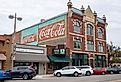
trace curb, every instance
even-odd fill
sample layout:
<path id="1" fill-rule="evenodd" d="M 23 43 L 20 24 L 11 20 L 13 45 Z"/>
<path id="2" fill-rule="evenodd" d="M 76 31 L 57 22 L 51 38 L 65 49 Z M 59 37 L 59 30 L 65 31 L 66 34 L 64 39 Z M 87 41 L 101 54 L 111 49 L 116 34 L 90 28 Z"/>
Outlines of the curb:
<path id="1" fill-rule="evenodd" d="M 36 79 L 40 79 L 44 78 L 53 77 L 53 74 L 49 74 L 51 75 L 37 75 L 33 78 Z"/>
<path id="2" fill-rule="evenodd" d="M 108 81 L 111 82 L 121 82 L 121 80 L 114 80 L 112 81 Z"/>

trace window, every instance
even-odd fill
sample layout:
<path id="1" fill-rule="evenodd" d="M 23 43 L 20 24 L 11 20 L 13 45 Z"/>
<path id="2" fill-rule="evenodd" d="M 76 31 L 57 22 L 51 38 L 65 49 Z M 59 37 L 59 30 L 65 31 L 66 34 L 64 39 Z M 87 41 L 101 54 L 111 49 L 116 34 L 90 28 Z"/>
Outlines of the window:
<path id="1" fill-rule="evenodd" d="M 87 41 L 87 50 L 89 51 L 93 51 L 94 49 L 94 45 L 93 41 Z"/>
<path id="2" fill-rule="evenodd" d="M 91 24 L 87 24 L 87 35 L 93 35 L 93 26 Z"/>
<path id="3" fill-rule="evenodd" d="M 73 67 L 69 67 L 69 69 L 76 69 Z"/>
<path id="4" fill-rule="evenodd" d="M 102 55 L 98 55 L 100 56 L 96 55 L 95 60 L 96 67 L 106 67 L 106 56 Z"/>
<path id="5" fill-rule="evenodd" d="M 77 66 L 88 65 L 88 55 L 84 54 L 82 54 L 74 53 L 72 59 L 72 64 L 73 66 Z"/>
<path id="6" fill-rule="evenodd" d="M 74 48 L 79 48 L 80 50 L 81 46 L 81 40 L 76 38 L 74 38 Z"/>
<path id="7" fill-rule="evenodd" d="M 98 30 L 98 38 L 102 38 L 103 36 L 103 30 L 104 29 L 100 28 Z"/>
<path id="8" fill-rule="evenodd" d="M 80 26 L 80 21 L 78 20 L 74 20 L 73 22 L 74 32 L 80 32 L 80 28 L 81 24 Z"/>
<path id="9" fill-rule="evenodd" d="M 103 52 L 103 44 L 104 43 L 100 42 L 98 44 L 98 50 L 99 52 Z"/>
<path id="10" fill-rule="evenodd" d="M 68 67 L 64 67 L 64 68 L 61 69 L 63 70 L 68 70 L 69 68 Z"/>

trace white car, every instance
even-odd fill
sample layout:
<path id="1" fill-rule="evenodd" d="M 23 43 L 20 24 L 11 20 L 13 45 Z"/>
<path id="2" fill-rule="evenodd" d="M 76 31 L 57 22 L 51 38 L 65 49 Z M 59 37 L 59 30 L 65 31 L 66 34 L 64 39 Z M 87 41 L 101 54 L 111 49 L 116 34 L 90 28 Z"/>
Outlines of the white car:
<path id="1" fill-rule="evenodd" d="M 61 77 L 63 75 L 74 75 L 76 77 L 82 74 L 81 69 L 80 71 L 77 67 L 76 69 L 76 66 L 65 66 L 67 67 L 63 67 L 63 68 L 59 70 L 55 70 L 53 74 L 55 75 L 53 76 Z"/>
<path id="2" fill-rule="evenodd" d="M 76 66 L 77 68 L 81 70 L 83 76 L 84 75 L 89 76 L 93 74 L 93 70 L 91 66 L 85 65 L 83 66 Z"/>

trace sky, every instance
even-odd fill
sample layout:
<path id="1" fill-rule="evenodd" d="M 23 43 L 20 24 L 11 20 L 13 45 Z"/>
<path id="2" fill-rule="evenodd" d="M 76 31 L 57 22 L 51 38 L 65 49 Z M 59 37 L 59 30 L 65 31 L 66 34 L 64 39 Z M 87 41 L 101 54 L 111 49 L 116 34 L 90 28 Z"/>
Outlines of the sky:
<path id="1" fill-rule="evenodd" d="M 67 12 L 67 2 L 70 0 L 0 0 L 0 35 L 3 34 L 9 34 L 13 33 L 13 28 L 14 20 L 8 18 L 9 15 L 15 15 L 13 14 L 17 13 L 17 17 L 21 17 L 23 18 L 22 21 L 17 21 L 17 31 L 21 30 L 35 24 L 39 23 L 41 19 L 48 19 L 63 13 L 66 12 Z M 104 14 L 106 16 L 108 25 L 106 28 L 107 30 L 107 43 L 111 43 L 109 42 L 112 41 L 114 45 L 119 46 L 121 46 L 121 11 L 121 0 L 71 0 L 73 4 L 73 7 L 80 9 L 82 5 L 85 7 L 85 10 L 89 4 L 92 10 L 92 11 L 96 11 L 98 15 L 98 17 L 102 18 Z"/>

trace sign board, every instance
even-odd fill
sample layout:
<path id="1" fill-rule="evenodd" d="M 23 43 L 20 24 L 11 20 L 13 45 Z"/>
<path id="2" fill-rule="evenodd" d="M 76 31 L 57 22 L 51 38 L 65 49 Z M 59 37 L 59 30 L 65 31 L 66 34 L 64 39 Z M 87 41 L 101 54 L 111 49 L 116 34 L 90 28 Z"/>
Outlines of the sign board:
<path id="1" fill-rule="evenodd" d="M 37 41 L 37 37 L 36 34 L 30 34 L 32 35 L 24 36 L 23 39 L 23 44 L 25 44 Z"/>
<path id="2" fill-rule="evenodd" d="M 37 45 L 38 41 L 37 43 L 38 35 L 38 25 L 34 25 L 36 26 L 32 26 L 30 29 L 30 27 L 21 31 L 21 44 L 33 45 Z"/>
<path id="3" fill-rule="evenodd" d="M 39 42 L 46 40 L 47 40 L 60 37 L 65 36 L 65 24 L 64 20 L 61 20 L 61 21 L 48 25 L 38 29 L 38 38 Z"/>
<path id="4" fill-rule="evenodd" d="M 44 54 L 44 50 L 40 49 L 42 50 L 32 49 L 20 48 L 16 48 L 16 52 L 20 52 L 29 53 L 35 53 Z"/>
<path id="5" fill-rule="evenodd" d="M 57 55 L 55 54 L 61 55 L 65 55 L 66 53 L 65 54 L 65 49 L 54 49 L 54 54 Z"/>

